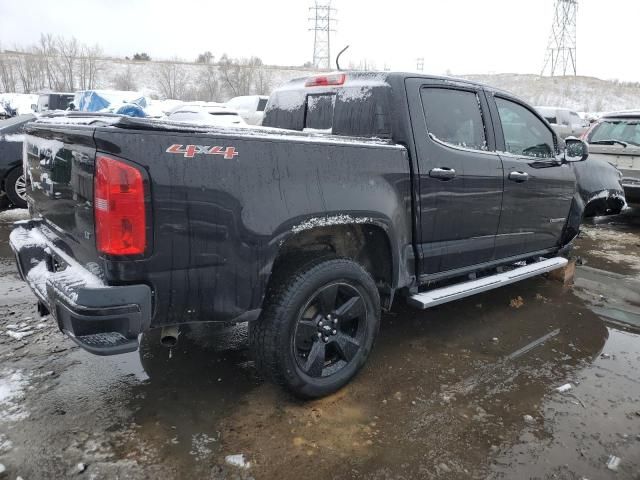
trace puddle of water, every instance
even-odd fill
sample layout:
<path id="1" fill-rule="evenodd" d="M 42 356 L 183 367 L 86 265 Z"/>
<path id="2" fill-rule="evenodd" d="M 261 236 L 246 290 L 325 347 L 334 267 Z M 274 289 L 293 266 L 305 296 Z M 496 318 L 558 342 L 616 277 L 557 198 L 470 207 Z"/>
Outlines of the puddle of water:
<path id="1" fill-rule="evenodd" d="M 640 304 L 638 282 L 628 264 L 603 271 L 590 255 L 586 266 L 578 269 L 575 294 L 541 277 L 423 312 L 399 305 L 383 318 L 380 336 L 368 365 L 349 387 L 330 397 L 313 402 L 300 402 L 257 378 L 249 357 L 245 327 L 201 326 L 185 332 L 171 354 L 158 344 L 159 331 L 145 336 L 140 352 L 118 357 L 95 357 L 73 347 L 68 340 L 50 345 L 65 345 L 70 351 L 51 355 L 49 340 L 28 340 L 31 353 L 15 364 L 23 371 L 50 369 L 57 373 L 48 381 L 38 381 L 25 390 L 24 405 L 30 420 L 13 426 L 0 440 L 13 442 L 13 449 L 0 459 L 26 478 L 40 478 L 43 472 L 63 478 L 80 460 L 89 464 L 87 475 L 168 478 L 253 476 L 257 478 L 454 478 L 605 477 L 607 455 L 621 457 L 619 478 L 629 478 L 640 469 L 640 417 L 635 414 L 640 408 L 640 336 L 609 325 L 614 321 L 636 326 Z M 602 229 L 639 233 L 638 227 L 597 224 L 597 236 L 580 239 L 578 250 L 592 251 Z M 0 293 L 18 300 L 17 285 L 8 266 L 0 271 Z M 242 454 L 251 467 L 247 471 L 224 464 L 227 456 Z M 554 388 L 569 382 L 574 387 L 562 395 Z M 625 255 L 635 248 L 627 241 Z M 20 312 L 32 314 L 32 304 Z"/>

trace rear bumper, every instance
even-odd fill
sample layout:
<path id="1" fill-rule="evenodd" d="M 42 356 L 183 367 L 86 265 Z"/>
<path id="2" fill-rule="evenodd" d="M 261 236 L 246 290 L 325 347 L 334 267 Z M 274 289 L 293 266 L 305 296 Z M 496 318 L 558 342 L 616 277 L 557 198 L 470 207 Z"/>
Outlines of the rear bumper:
<path id="1" fill-rule="evenodd" d="M 133 351 L 138 348 L 138 335 L 149 327 L 151 316 L 151 289 L 146 285 L 107 286 L 100 278 L 55 246 L 37 220 L 17 223 L 10 236 L 10 245 L 15 255 L 20 276 L 25 280 L 43 305 L 55 318 L 61 331 L 86 350 L 96 355 L 112 355 Z"/>

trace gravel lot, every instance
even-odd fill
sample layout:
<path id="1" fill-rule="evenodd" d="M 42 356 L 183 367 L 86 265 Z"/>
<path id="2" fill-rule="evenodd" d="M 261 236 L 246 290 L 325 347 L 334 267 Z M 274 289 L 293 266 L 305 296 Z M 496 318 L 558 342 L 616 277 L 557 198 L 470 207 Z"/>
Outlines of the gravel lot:
<path id="1" fill-rule="evenodd" d="M 172 352 L 159 346 L 157 333 L 146 336 L 140 352 L 117 357 L 95 357 L 78 348 L 58 331 L 53 318 L 38 318 L 33 295 L 18 278 L 7 241 L 11 222 L 24 216 L 24 211 L 0 212 L 0 462 L 8 479 L 89 478 L 227 478 L 290 479 L 359 478 L 390 479 L 433 478 L 479 478 L 640 479 L 640 211 L 602 219 L 585 226 L 574 252 L 580 259 L 574 288 L 566 288 L 553 279 L 537 278 L 424 312 L 413 310 L 398 302 L 393 312 L 384 316 L 380 336 L 367 367 L 350 386 L 332 397 L 308 403 L 298 402 L 257 377 L 247 350 L 245 327 L 202 326 L 188 330 Z M 571 389 L 561 392 L 556 389 L 568 383 Z"/>

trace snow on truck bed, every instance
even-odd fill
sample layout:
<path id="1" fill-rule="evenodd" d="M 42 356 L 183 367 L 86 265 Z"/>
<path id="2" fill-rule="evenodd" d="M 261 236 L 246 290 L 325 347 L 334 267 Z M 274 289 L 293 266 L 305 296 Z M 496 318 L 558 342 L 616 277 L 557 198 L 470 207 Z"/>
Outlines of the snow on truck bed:
<path id="1" fill-rule="evenodd" d="M 374 137 L 351 137 L 335 135 L 326 132 L 308 131 L 303 132 L 269 127 L 249 125 L 240 127 L 224 127 L 146 118 L 138 118 L 109 114 L 84 114 L 72 113 L 43 116 L 33 123 L 38 124 L 108 127 L 139 130 L 147 130 L 188 133 L 201 133 L 224 137 L 233 136 L 251 137 L 258 139 L 277 139 L 302 142 L 324 142 L 334 144 L 357 144 L 367 146 L 385 146 L 400 149 L 405 147 L 394 143 L 390 140 Z"/>

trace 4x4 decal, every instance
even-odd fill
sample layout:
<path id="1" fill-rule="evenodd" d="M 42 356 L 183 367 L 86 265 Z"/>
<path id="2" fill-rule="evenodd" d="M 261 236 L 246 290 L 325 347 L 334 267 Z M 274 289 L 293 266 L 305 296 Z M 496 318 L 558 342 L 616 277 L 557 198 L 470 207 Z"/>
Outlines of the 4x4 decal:
<path id="1" fill-rule="evenodd" d="M 218 146 L 191 145 L 173 144 L 165 151 L 168 153 L 181 154 L 186 158 L 193 158 L 196 154 L 213 155 L 221 155 L 226 159 L 232 159 L 239 155 L 233 146 L 226 147 Z"/>

